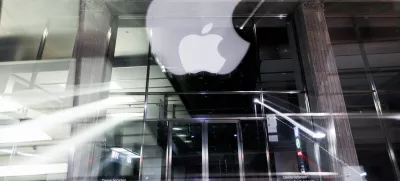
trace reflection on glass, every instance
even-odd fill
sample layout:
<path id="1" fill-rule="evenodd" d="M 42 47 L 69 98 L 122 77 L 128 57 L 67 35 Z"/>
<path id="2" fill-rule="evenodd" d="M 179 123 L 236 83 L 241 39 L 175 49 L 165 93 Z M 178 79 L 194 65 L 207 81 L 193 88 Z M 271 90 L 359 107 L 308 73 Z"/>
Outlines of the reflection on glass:
<path id="1" fill-rule="evenodd" d="M 246 179 L 263 179 L 267 178 L 268 172 L 268 166 L 266 156 L 266 144 L 265 139 L 266 135 L 264 131 L 263 126 L 261 121 L 249 121 L 245 122 L 241 122 L 242 126 L 243 145 L 244 155 L 245 173 Z"/>
<path id="2" fill-rule="evenodd" d="M 236 124 L 232 123 L 213 123 L 208 125 L 208 137 L 209 167 L 209 174 L 210 180 L 239 180 L 239 173 L 238 150 L 238 146 Z"/>
<path id="3" fill-rule="evenodd" d="M 144 137 L 143 154 L 143 163 L 142 176 L 143 180 L 161 180 L 165 179 L 166 160 L 166 156 L 167 138 L 168 130 L 166 122 L 146 122 L 146 128 Z"/>
<path id="4" fill-rule="evenodd" d="M 202 176 L 202 128 L 200 123 L 187 123 L 183 124 L 175 123 L 172 130 L 173 141 L 172 146 L 172 161 L 171 165 L 172 171 L 172 180 L 201 180 Z"/>

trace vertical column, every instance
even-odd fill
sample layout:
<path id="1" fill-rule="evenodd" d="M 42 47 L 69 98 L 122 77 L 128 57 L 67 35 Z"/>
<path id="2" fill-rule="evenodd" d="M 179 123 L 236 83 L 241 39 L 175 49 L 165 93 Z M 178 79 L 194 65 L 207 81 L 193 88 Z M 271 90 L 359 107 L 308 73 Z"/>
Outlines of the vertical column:
<path id="1" fill-rule="evenodd" d="M 310 102 L 310 108 L 312 112 L 337 113 L 345 113 L 347 112 L 334 56 L 325 19 L 323 2 L 316 0 L 310 1 L 302 1 L 297 9 L 295 13 L 295 19 L 298 36 L 301 58 L 304 66 L 305 78 L 308 90 Z M 348 117 L 346 116 L 332 116 L 319 119 L 314 119 L 315 129 L 325 132 L 327 136 L 324 141 L 320 141 L 320 145 L 325 148 L 321 153 L 323 167 L 321 171 L 331 170 L 339 174 L 338 180 L 345 180 L 342 169 L 348 169 L 348 166 L 358 166 L 358 161 L 353 138 Z M 348 174 L 358 174 L 356 172 Z"/>
<path id="2" fill-rule="evenodd" d="M 111 17 L 104 0 L 80 0 L 79 21 L 79 25 L 73 55 L 75 60 L 71 66 L 68 83 L 73 86 L 74 92 L 73 107 L 107 98 L 108 94 L 109 82 L 111 78 L 111 73 L 112 67 L 106 56 L 107 54 L 110 35 L 110 25 Z M 68 180 L 89 180 L 89 178 L 95 178 L 99 175 L 100 169 L 100 161 L 102 150 L 99 136 L 75 147 L 69 158 L 68 173 Z M 104 118 L 106 114 L 105 110 L 99 111 L 97 115 L 83 119 L 73 125 L 71 130 L 72 136 L 78 135 L 87 128 L 95 126 Z M 93 93 L 87 94 L 81 94 L 83 90 L 93 90 Z"/>

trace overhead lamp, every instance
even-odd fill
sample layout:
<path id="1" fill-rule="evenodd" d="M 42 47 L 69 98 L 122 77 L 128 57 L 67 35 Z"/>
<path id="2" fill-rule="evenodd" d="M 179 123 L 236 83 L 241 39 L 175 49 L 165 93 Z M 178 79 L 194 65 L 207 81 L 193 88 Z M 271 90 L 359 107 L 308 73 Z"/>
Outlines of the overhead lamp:
<path id="1" fill-rule="evenodd" d="M 142 117 L 143 115 L 143 113 L 111 113 L 106 115 L 109 116 L 116 118 L 125 118 Z"/>
<path id="2" fill-rule="evenodd" d="M 54 164 L 36 164 L 16 165 L 0 166 L 0 177 L 22 176 L 35 175 L 56 174 L 62 173 L 66 173 L 67 172 L 68 164 L 66 163 L 56 163 Z"/>
<path id="3" fill-rule="evenodd" d="M 16 155 L 26 156 L 33 157 L 37 157 L 50 158 L 48 157 L 42 156 L 35 154 L 26 153 L 18 151 L 17 150 Z M 12 150 L 4 149 L 0 149 L 0 152 L 11 154 L 12 154 Z"/>
<path id="4" fill-rule="evenodd" d="M 177 127 L 173 127 L 175 128 L 171 128 L 175 131 L 180 131 L 184 129 Z"/>
<path id="5" fill-rule="evenodd" d="M 4 96 L 0 96 L 0 112 L 15 112 L 23 109 L 24 107 L 24 106 L 15 101 L 11 100 L 13 99 L 2 97 Z"/>
<path id="6" fill-rule="evenodd" d="M 0 129 L 0 143 L 11 143 L 22 142 L 41 141 L 52 140 L 52 138 L 48 135 L 41 129 L 37 128 L 36 128 L 16 127 L 12 128 L 8 128 Z"/>
<path id="7" fill-rule="evenodd" d="M 110 88 L 111 90 L 122 89 L 116 82 L 110 82 Z"/>
<path id="8" fill-rule="evenodd" d="M 258 99 L 254 99 L 254 103 L 257 103 L 263 106 L 280 116 L 284 118 L 298 128 L 314 138 L 320 139 L 326 137 L 326 134 L 321 132 L 315 132 L 298 123 L 294 120 L 268 105 L 262 102 Z"/>
<path id="9" fill-rule="evenodd" d="M 111 148 L 111 150 L 119 153 L 122 154 L 126 155 L 127 157 L 134 158 L 140 158 L 140 155 L 136 153 L 131 151 L 131 150 L 123 148 L 116 147 L 112 147 L 114 148 Z"/>

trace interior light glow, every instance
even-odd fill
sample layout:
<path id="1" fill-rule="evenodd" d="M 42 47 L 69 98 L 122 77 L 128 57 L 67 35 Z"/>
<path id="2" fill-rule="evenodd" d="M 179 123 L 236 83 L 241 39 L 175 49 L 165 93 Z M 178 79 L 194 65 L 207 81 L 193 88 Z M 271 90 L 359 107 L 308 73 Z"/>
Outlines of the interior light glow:
<path id="1" fill-rule="evenodd" d="M 18 127 L 14 127 L 12 128 L 5 128 L 0 130 L 0 143 L 8 143 L 23 142 L 40 141 L 51 140 L 53 139 L 42 130 L 43 129 L 37 128 Z"/>
<path id="2" fill-rule="evenodd" d="M 186 137 L 188 135 L 182 134 L 177 134 L 178 137 Z"/>
<path id="3" fill-rule="evenodd" d="M 183 142 L 188 143 L 192 143 L 192 141 L 190 140 L 186 140 Z"/>
<path id="4" fill-rule="evenodd" d="M 0 149 L 0 152 L 11 154 L 12 154 L 12 150 Z"/>
<path id="5" fill-rule="evenodd" d="M 66 88 L 66 84 L 58 84 L 59 86 L 65 89 Z"/>
<path id="6" fill-rule="evenodd" d="M 116 82 L 110 82 L 110 88 L 111 90 L 122 89 Z"/>
<path id="7" fill-rule="evenodd" d="M 15 112 L 23 109 L 24 107 L 24 106 L 20 104 L 17 102 L 16 102 L 9 98 L 7 98 L 0 96 L 0 112 Z"/>
<path id="8" fill-rule="evenodd" d="M 280 112 L 277 110 L 262 102 L 261 103 L 259 99 L 254 99 L 254 103 L 257 103 L 265 107 L 273 112 L 278 115 L 284 118 L 295 126 L 297 127 L 306 133 L 314 138 L 319 138 L 317 139 L 323 138 L 327 135 L 324 133 L 318 132 L 316 133 L 302 125 L 296 122 L 296 121 Z"/>
<path id="9" fill-rule="evenodd" d="M 312 136 L 315 138 L 322 138 L 326 137 L 326 134 L 321 132 L 317 132 Z"/>
<path id="10" fill-rule="evenodd" d="M 46 157 L 35 154 L 26 153 L 17 151 L 16 154 L 17 155 L 25 156 L 34 157 L 38 157 L 49 158 L 47 157 Z M 11 154 L 12 154 L 12 150 L 2 149 L 0 149 L 0 152 Z"/>
<path id="11" fill-rule="evenodd" d="M 127 157 L 134 158 L 140 158 L 140 156 L 136 153 L 135 153 L 128 149 L 122 148 L 115 147 L 111 148 L 111 150 L 119 153 L 122 154 L 126 155 Z"/>
<path id="12" fill-rule="evenodd" d="M 110 114 L 107 114 L 107 116 L 110 116 L 116 118 L 129 118 L 138 117 L 142 117 L 143 115 L 143 113 L 114 113 Z"/>
<path id="13" fill-rule="evenodd" d="M 172 129 L 176 131 L 180 131 L 184 129 L 181 128 L 176 127 L 172 128 Z"/>
<path id="14" fill-rule="evenodd" d="M 359 175 L 361 176 L 367 176 L 367 174 L 368 173 L 364 172 Z"/>
<path id="15" fill-rule="evenodd" d="M 18 165 L 0 166 L 0 177 L 17 176 L 37 175 L 50 174 L 66 173 L 67 171 L 67 167 L 68 167 L 67 163 L 56 163 L 54 164 L 36 164 Z"/>

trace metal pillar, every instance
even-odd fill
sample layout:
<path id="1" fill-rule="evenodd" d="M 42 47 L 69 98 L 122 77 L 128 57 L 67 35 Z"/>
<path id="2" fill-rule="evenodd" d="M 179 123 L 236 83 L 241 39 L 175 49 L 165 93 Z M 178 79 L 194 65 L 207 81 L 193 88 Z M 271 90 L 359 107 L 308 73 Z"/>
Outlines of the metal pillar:
<path id="1" fill-rule="evenodd" d="M 392 144 L 387 136 L 387 132 L 388 132 L 385 124 L 383 120 L 382 119 L 382 115 L 383 113 L 378 93 L 375 82 L 372 76 L 368 59 L 362 38 L 360 33 L 358 24 L 357 23 L 355 18 L 353 16 L 353 21 L 354 31 L 355 31 L 358 42 L 359 47 L 362 57 L 365 68 L 366 75 L 370 85 L 372 92 L 373 90 L 372 96 L 374 103 L 375 108 L 378 116 L 378 120 L 385 140 L 386 141 L 386 145 L 389 157 L 391 161 L 392 167 L 396 177 L 396 180 L 400 181 L 400 172 L 398 164 L 397 166 L 397 161 Z"/>
<path id="2" fill-rule="evenodd" d="M 168 130 L 167 141 L 166 158 L 166 170 L 165 177 L 167 181 L 171 181 L 172 179 L 172 166 L 171 168 L 172 162 L 172 147 L 173 141 L 172 137 L 173 127 L 173 123 L 172 121 L 168 121 Z"/>
<path id="3" fill-rule="evenodd" d="M 208 124 L 205 122 L 203 122 L 202 125 L 202 180 L 204 181 L 208 181 L 209 177 L 209 167 L 208 146 Z"/>

